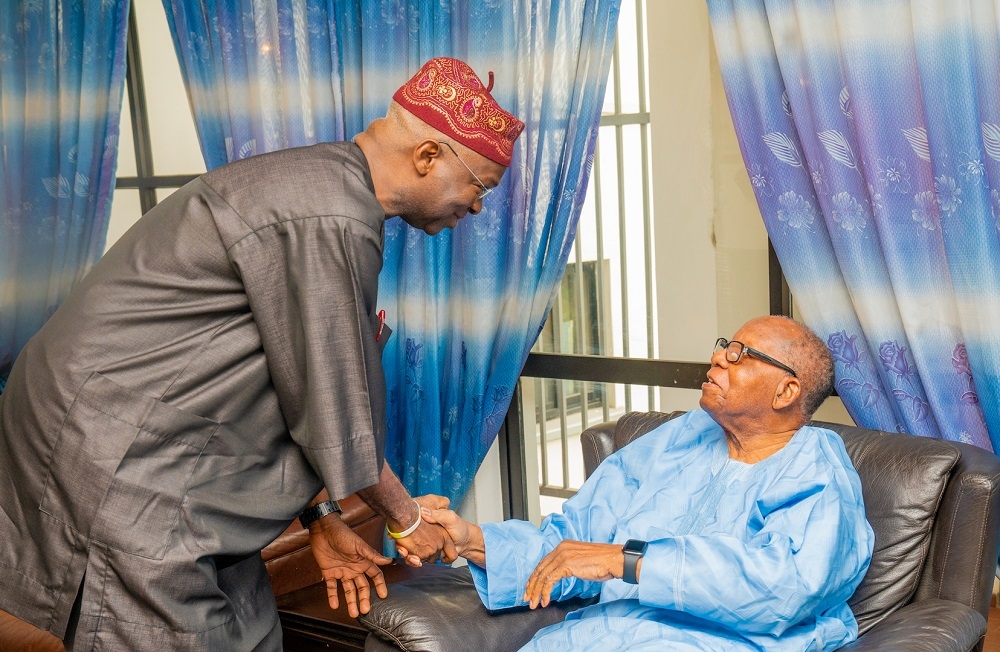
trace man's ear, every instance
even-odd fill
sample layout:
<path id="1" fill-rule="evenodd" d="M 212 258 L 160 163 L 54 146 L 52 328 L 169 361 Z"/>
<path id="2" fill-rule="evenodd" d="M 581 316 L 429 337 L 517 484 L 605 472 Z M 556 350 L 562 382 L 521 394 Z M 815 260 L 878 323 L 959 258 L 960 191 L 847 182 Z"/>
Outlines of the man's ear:
<path id="1" fill-rule="evenodd" d="M 798 378 L 791 376 L 784 377 L 777 387 L 775 393 L 772 403 L 772 408 L 776 411 L 781 411 L 797 403 L 801 395 L 801 385 Z"/>
<path id="2" fill-rule="evenodd" d="M 430 172 L 436 160 L 441 156 L 442 148 L 439 142 L 433 139 L 425 139 L 419 143 L 414 147 L 412 155 L 414 167 L 420 176 L 425 176 Z"/>

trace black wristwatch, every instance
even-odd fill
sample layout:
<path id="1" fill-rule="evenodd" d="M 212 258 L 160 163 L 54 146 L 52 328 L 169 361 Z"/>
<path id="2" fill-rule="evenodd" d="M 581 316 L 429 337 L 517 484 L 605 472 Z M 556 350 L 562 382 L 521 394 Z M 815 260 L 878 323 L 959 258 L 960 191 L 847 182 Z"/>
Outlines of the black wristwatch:
<path id="1" fill-rule="evenodd" d="M 300 514 L 298 518 L 303 528 L 308 530 L 310 524 L 327 515 L 333 513 L 343 513 L 337 501 L 324 501 L 307 509 Z"/>
<path id="2" fill-rule="evenodd" d="M 648 547 L 648 542 L 634 539 L 630 539 L 623 545 L 624 561 L 623 581 L 630 584 L 637 584 L 638 580 L 636 574 L 638 562 L 644 555 Z"/>

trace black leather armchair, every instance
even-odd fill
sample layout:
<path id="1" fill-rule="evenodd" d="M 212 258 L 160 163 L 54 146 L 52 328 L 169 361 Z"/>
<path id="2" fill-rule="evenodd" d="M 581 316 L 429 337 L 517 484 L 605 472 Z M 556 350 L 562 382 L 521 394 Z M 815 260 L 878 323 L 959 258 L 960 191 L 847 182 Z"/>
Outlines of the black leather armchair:
<path id="1" fill-rule="evenodd" d="M 849 602 L 859 622 L 860 639 L 842 649 L 851 651 L 888 650 L 959 652 L 982 651 L 1000 538 L 1000 458 L 973 446 L 836 424 L 814 423 L 840 433 L 861 478 L 868 520 L 876 534 L 875 550 L 868 573 Z M 395 585 L 388 599 L 376 602 L 371 612 L 360 620 L 369 631 L 365 651 L 403 650 L 430 652 L 457 650 L 505 651 L 518 649 L 540 628 L 557 621 L 584 603 L 571 601 L 535 611 L 520 609 L 491 613 L 479 602 L 468 569 L 443 569 L 440 573 Z M 618 421 L 602 424 L 583 432 L 582 441 L 587 476 L 609 454 L 680 413 L 628 413 Z"/>

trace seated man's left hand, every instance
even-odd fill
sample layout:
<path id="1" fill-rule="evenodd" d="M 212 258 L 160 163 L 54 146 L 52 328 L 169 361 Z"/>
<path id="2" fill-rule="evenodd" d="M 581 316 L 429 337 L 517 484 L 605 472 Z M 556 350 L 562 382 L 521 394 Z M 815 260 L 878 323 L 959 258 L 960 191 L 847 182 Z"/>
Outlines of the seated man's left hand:
<path id="1" fill-rule="evenodd" d="M 547 555 L 541 560 L 529 578 L 523 600 L 529 603 L 531 609 L 548 606 L 552 590 L 557 581 L 573 576 L 584 580 L 603 581 L 622 577 L 624 570 L 624 556 L 621 544 L 592 543 L 570 540 L 563 540 Z"/>

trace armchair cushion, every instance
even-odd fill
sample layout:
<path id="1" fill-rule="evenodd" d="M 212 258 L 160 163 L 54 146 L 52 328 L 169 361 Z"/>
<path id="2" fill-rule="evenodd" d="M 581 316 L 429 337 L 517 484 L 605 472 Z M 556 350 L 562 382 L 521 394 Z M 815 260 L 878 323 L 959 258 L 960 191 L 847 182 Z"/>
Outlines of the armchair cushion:
<path id="1" fill-rule="evenodd" d="M 575 599 L 553 604 L 546 608 L 531 610 L 526 607 L 491 612 L 484 607 L 478 596 L 469 568 L 441 568 L 441 572 L 397 584 L 392 587 L 390 598 L 385 600 L 374 598 L 370 613 L 359 617 L 360 622 L 379 639 L 389 645 L 380 645 L 369 638 L 365 650 L 400 649 L 412 652 L 445 652 L 456 649 L 456 643 L 460 641 L 463 650 L 502 652 L 519 650 L 540 628 L 562 621 L 568 613 L 596 601 Z"/>

